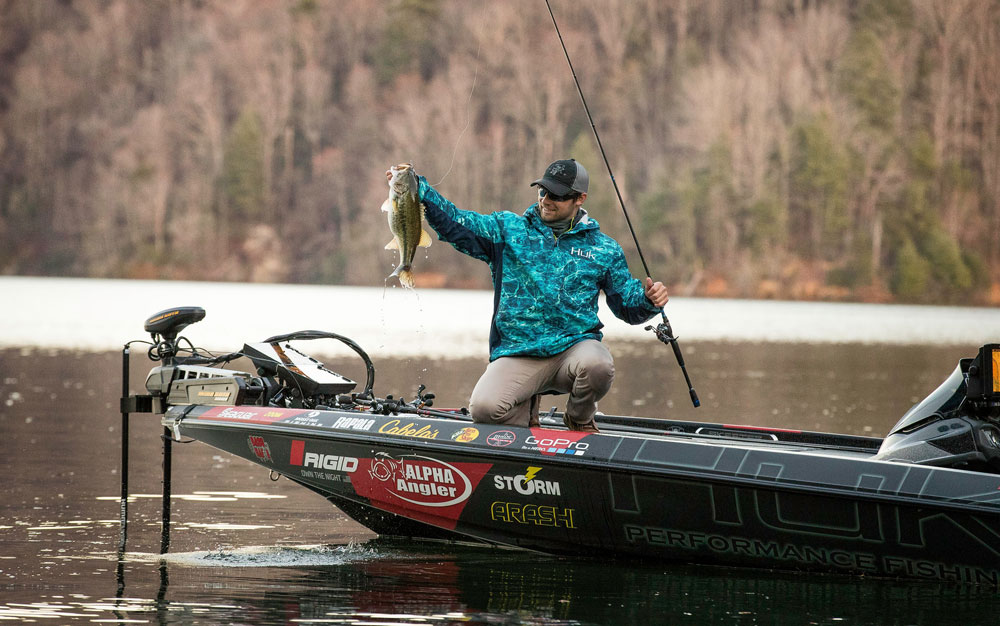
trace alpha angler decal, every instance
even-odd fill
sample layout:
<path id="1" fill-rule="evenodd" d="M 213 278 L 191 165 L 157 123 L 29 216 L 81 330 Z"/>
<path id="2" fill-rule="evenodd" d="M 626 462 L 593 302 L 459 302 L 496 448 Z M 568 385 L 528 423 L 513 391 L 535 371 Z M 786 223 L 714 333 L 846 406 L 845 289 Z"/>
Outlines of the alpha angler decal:
<path id="1" fill-rule="evenodd" d="M 369 472 L 372 478 L 387 484 L 386 491 L 400 500 L 426 507 L 447 507 L 467 501 L 473 490 L 472 482 L 462 471 L 453 465 L 433 458 L 416 455 L 409 455 L 396 459 L 384 453 L 378 453 Z"/>

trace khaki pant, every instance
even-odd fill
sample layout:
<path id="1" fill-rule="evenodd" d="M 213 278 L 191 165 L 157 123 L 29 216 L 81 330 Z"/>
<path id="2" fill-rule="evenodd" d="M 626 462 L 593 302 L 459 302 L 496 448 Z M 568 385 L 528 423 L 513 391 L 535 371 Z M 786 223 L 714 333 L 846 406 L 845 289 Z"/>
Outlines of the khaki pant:
<path id="1" fill-rule="evenodd" d="M 491 362 L 473 390 L 470 405 L 473 421 L 481 423 L 504 424 L 527 426 L 532 415 L 538 415 L 538 395 L 548 393 L 569 393 L 565 413 L 574 427 L 592 423 L 597 409 L 597 403 L 610 389 L 614 376 L 614 363 L 610 353 L 601 342 L 594 340 L 583 340 L 556 356 L 543 358 L 529 357 L 503 357 Z"/>

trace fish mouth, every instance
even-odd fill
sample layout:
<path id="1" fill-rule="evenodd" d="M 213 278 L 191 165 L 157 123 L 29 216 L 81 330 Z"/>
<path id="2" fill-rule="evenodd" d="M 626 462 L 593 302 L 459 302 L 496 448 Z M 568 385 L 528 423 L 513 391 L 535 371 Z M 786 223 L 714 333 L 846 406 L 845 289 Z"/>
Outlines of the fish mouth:
<path id="1" fill-rule="evenodd" d="M 390 170 L 403 172 L 412 169 L 412 163 L 401 163 L 400 164 L 392 166 Z"/>

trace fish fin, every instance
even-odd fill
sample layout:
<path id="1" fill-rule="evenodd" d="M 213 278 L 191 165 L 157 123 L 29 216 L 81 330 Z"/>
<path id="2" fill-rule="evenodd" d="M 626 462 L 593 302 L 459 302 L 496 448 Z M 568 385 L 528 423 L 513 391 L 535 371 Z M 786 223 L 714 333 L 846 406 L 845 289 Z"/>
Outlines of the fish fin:
<path id="1" fill-rule="evenodd" d="M 399 250 L 399 245 L 398 241 L 395 237 L 391 240 L 385 245 L 384 249 L 389 250 Z"/>
<path id="2" fill-rule="evenodd" d="M 428 247 L 432 245 L 432 241 L 431 237 L 425 230 L 421 230 L 421 234 L 420 239 L 418 246 L 423 247 Z"/>
<path id="3" fill-rule="evenodd" d="M 392 204 L 390 198 L 386 198 L 386 199 L 381 206 L 381 210 L 384 212 L 391 212 L 392 208 Z"/>
<path id="4" fill-rule="evenodd" d="M 401 286 L 412 289 L 414 286 L 413 276 L 409 266 L 399 265 L 389 277 L 395 276 L 399 279 Z"/>

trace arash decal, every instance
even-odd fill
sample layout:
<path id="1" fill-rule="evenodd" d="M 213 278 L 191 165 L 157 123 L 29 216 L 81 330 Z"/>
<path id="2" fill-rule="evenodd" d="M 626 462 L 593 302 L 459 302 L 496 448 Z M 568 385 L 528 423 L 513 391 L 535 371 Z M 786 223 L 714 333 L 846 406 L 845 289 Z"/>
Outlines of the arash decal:
<path id="1" fill-rule="evenodd" d="M 263 462 L 273 463 L 273 458 L 269 446 L 264 438 L 258 435 L 248 435 L 248 445 L 256 458 Z"/>
<path id="2" fill-rule="evenodd" d="M 573 518 L 575 509 L 543 505 L 525 504 L 496 501 L 491 504 L 491 516 L 494 521 L 527 525 L 562 527 L 572 529 L 576 528 Z"/>
<path id="3" fill-rule="evenodd" d="M 464 443 L 473 441 L 480 435 L 479 430 L 473 427 L 466 427 L 455 432 L 451 437 L 452 441 L 462 442 Z"/>
<path id="4" fill-rule="evenodd" d="M 300 440 L 293 440 L 291 445 L 290 460 L 291 465 L 349 473 L 353 473 L 357 470 L 359 462 L 357 458 L 305 451 L 305 442 Z"/>
<path id="5" fill-rule="evenodd" d="M 560 454 L 576 456 L 583 456 L 590 447 L 589 443 L 579 441 L 588 433 L 577 432 L 561 433 L 557 435 L 551 435 L 549 431 L 541 429 L 533 429 L 533 434 L 527 437 L 521 448 L 529 450 L 537 450 L 547 455 Z"/>
<path id="6" fill-rule="evenodd" d="M 463 472 L 453 465 L 433 458 L 416 455 L 409 455 L 395 459 L 384 453 L 379 453 L 373 463 L 369 472 L 372 477 L 382 482 L 389 483 L 385 488 L 388 493 L 404 501 L 426 507 L 447 507 L 463 502 L 468 499 L 473 490 L 471 481 Z"/>
<path id="7" fill-rule="evenodd" d="M 554 481 L 542 480 L 534 478 L 542 468 L 529 466 L 523 474 L 512 476 L 498 475 L 494 476 L 494 487 L 499 490 L 513 491 L 522 495 L 528 496 L 537 494 L 559 496 L 561 495 L 560 483 Z"/>
<path id="8" fill-rule="evenodd" d="M 401 420 L 391 420 L 379 428 L 379 433 L 405 436 L 428 439 L 436 439 L 439 433 L 439 431 L 427 425 L 424 425 L 418 428 L 415 423 L 409 422 L 404 424 Z"/>
<path id="9" fill-rule="evenodd" d="M 516 441 L 516 436 L 513 431 L 505 430 L 495 431 L 488 436 L 486 440 L 487 444 L 494 447 L 507 447 Z"/>
<path id="10" fill-rule="evenodd" d="M 361 431 L 369 431 L 375 423 L 375 419 L 369 419 L 353 417 L 339 417 L 332 427 L 334 428 Z"/>

